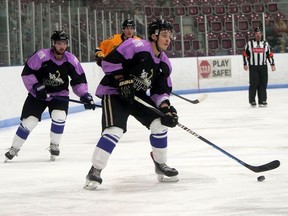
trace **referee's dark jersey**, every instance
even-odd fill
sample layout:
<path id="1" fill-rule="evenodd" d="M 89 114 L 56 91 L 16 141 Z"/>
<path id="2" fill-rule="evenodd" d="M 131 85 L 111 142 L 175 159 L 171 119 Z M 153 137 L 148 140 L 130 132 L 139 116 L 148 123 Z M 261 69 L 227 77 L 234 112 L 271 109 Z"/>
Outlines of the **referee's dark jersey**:
<path id="1" fill-rule="evenodd" d="M 263 41 L 250 40 L 245 46 L 245 51 L 243 51 L 243 57 L 244 65 L 247 65 L 247 60 L 248 62 L 248 64 L 254 66 L 267 65 L 267 59 L 272 66 L 274 65 L 273 51 L 272 53 L 271 48 L 268 43 L 269 42 Z"/>

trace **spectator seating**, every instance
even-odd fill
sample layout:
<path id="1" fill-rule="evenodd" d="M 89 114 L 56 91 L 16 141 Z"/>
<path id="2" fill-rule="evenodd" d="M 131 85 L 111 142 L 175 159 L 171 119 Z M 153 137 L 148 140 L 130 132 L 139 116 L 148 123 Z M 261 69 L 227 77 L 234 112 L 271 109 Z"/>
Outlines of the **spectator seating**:
<path id="1" fill-rule="evenodd" d="M 208 49 L 211 50 L 215 50 L 219 49 L 219 40 L 217 36 L 217 34 L 210 32 L 208 35 Z"/>
<path id="2" fill-rule="evenodd" d="M 220 40 L 221 48 L 224 50 L 228 50 L 232 49 L 232 38 L 231 34 L 225 32 L 221 32 L 220 35 Z"/>
<path id="3" fill-rule="evenodd" d="M 228 3 L 227 10 L 228 10 L 228 14 L 239 14 L 239 9 L 238 4 L 234 3 L 230 3 L 229 5 Z"/>
<path id="4" fill-rule="evenodd" d="M 249 22 L 249 21 L 245 15 L 240 15 L 236 17 L 236 23 L 239 31 L 244 31 L 242 32 L 248 31 L 250 27 Z"/>
<path id="5" fill-rule="evenodd" d="M 278 13 L 278 6 L 277 2 L 270 2 L 268 3 L 267 4 L 267 12 L 270 13 Z"/>
<path id="6" fill-rule="evenodd" d="M 174 10 L 175 16 L 184 16 L 186 14 L 185 7 L 183 6 L 178 6 L 174 7 Z"/>
<path id="7" fill-rule="evenodd" d="M 258 2 L 259 3 L 255 3 L 254 6 L 254 12 L 256 13 L 260 13 L 258 14 L 265 12 L 265 7 L 264 3 Z"/>
<path id="8" fill-rule="evenodd" d="M 236 32 L 235 35 L 236 49 L 241 49 L 243 50 L 245 46 L 246 42 L 246 38 L 243 32 Z"/>
<path id="9" fill-rule="evenodd" d="M 251 14 L 252 12 L 252 4 L 248 3 L 242 3 L 240 7 L 241 7 L 241 13 L 245 15 Z"/>
<path id="10" fill-rule="evenodd" d="M 162 10 L 162 15 L 165 17 L 170 17 L 171 15 L 171 11 L 170 7 L 163 7 Z"/>
<path id="11" fill-rule="evenodd" d="M 196 39 L 193 39 L 191 43 L 192 45 L 192 49 L 197 51 L 200 50 L 200 41 Z"/>
<path id="12" fill-rule="evenodd" d="M 145 6 L 144 11 L 146 16 L 151 17 L 153 13 L 152 11 L 152 7 L 148 6 Z"/>
<path id="13" fill-rule="evenodd" d="M 202 5 L 201 9 L 202 15 L 212 15 L 213 10 L 212 9 L 212 5 L 210 4 L 204 4 L 206 5 Z"/>
<path id="14" fill-rule="evenodd" d="M 180 24 L 178 23 L 173 23 L 174 32 L 176 33 L 180 33 Z"/>
<path id="15" fill-rule="evenodd" d="M 280 12 L 282 10 L 278 1 L 272 0 L 178 0 L 166 1 L 144 0 L 138 0 L 130 1 L 120 0 L 121 9 L 115 7 L 114 1 L 110 0 L 111 4 L 103 3 L 105 1 L 96 1 L 91 8 L 97 8 L 98 11 L 104 10 L 105 16 L 110 11 L 122 13 L 122 8 L 129 8 L 124 15 L 119 15 L 120 19 L 140 14 L 132 14 L 136 4 L 146 16 L 148 24 L 153 18 L 164 18 L 172 23 L 175 31 L 176 40 L 172 42 L 167 51 L 169 56 L 178 57 L 183 55 L 182 46 L 184 44 L 184 54 L 188 56 L 206 55 L 205 45 L 209 47 L 208 54 L 213 55 L 220 53 L 232 53 L 234 38 L 236 43 L 236 53 L 240 53 L 249 39 L 255 36 L 253 30 L 258 26 L 262 26 L 262 13 L 265 13 L 265 25 L 273 26 L 278 18 L 286 19 L 285 15 Z M 80 26 L 82 32 L 86 32 L 88 28 L 85 15 L 81 15 L 81 22 Z M 181 39 L 180 20 L 183 21 L 183 29 L 184 33 L 191 31 L 191 35 L 189 34 L 183 36 L 184 41 L 182 45 Z M 54 0 L 52 6 L 62 5 L 68 1 L 59 0 Z M 112 12 L 112 31 L 114 31 L 116 24 Z M 32 0 L 20 0 L 21 4 L 29 4 Z M 208 36 L 208 44 L 205 44 L 205 30 L 207 30 Z M 64 22 L 61 28 L 68 29 L 68 24 Z M 34 0 L 35 5 L 44 2 L 40 0 Z M 102 18 L 100 11 L 97 15 L 101 21 Z M 103 36 L 98 36 L 97 41 L 101 41 Z M 234 25 L 236 34 L 232 35 Z M 207 19 L 207 26 L 204 20 L 204 15 Z M 45 2 L 53 2 L 50 0 L 45 0 Z M 233 24 L 232 15 L 235 19 Z M 189 23 L 195 22 L 193 26 Z M 83 1 L 83 6 L 87 1 Z M 97 28 L 101 29 L 102 25 L 98 27 Z M 181 15 L 184 20 L 180 19 Z M 198 37 L 193 36 L 194 34 Z"/>
<path id="16" fill-rule="evenodd" d="M 214 7 L 214 11 L 215 15 L 225 15 L 226 13 L 226 6 L 223 4 L 216 4 Z"/>
<path id="17" fill-rule="evenodd" d="M 250 31 L 248 32 L 247 33 L 247 41 L 248 41 L 254 38 L 255 37 L 254 33 L 255 35 L 254 31 Z"/>
<path id="18" fill-rule="evenodd" d="M 225 15 L 222 20 L 223 20 L 224 31 L 225 30 L 227 32 L 232 32 L 233 28 L 232 20 L 232 16 L 230 15 Z"/>
<path id="19" fill-rule="evenodd" d="M 250 22 L 251 30 L 254 30 L 255 28 L 260 26 L 261 28 L 262 24 L 262 17 L 258 14 L 253 14 L 252 13 Z"/>
<path id="20" fill-rule="evenodd" d="M 202 16 L 197 16 L 196 19 L 196 25 L 198 32 L 203 32 L 201 33 L 205 32 L 205 24 L 204 17 Z"/>
<path id="21" fill-rule="evenodd" d="M 218 16 L 214 16 L 210 21 L 211 31 L 214 32 L 221 32 L 223 29 L 223 25 L 222 21 Z"/>
<path id="22" fill-rule="evenodd" d="M 189 16 L 195 16 L 199 15 L 199 9 L 198 5 L 191 5 L 187 7 L 187 11 Z"/>
<path id="23" fill-rule="evenodd" d="M 181 40 L 175 40 L 174 43 L 174 47 L 176 51 L 181 51 L 182 49 Z"/>
<path id="24" fill-rule="evenodd" d="M 253 30 L 257 27 L 263 25 L 262 20 L 262 13 L 265 13 L 265 25 L 274 25 L 276 18 L 285 17 L 284 15 L 280 13 L 277 2 L 273 2 L 270 0 L 191 0 L 173 0 L 171 6 L 157 6 L 153 5 L 145 6 L 145 14 L 149 17 L 162 17 L 166 19 L 171 19 L 177 39 L 173 43 L 169 49 L 169 55 L 174 57 L 182 55 L 181 33 L 180 28 L 179 16 L 188 17 L 194 22 L 193 30 L 199 39 L 196 38 L 188 34 L 183 36 L 184 40 L 183 42 L 185 55 L 190 56 L 205 55 L 205 38 L 201 39 L 206 29 L 208 34 L 208 55 L 215 55 L 218 50 L 224 53 L 233 54 L 233 42 L 232 27 L 235 26 L 235 37 L 236 53 L 240 53 L 249 39 L 253 38 L 254 34 Z M 187 28 L 184 20 L 184 33 Z M 204 17 L 206 15 L 207 25 L 205 24 Z M 233 14 L 235 23 L 233 24 L 232 18 Z"/>
<path id="25" fill-rule="evenodd" d="M 188 50 L 190 51 L 185 51 L 184 53 L 186 57 L 193 57 L 197 56 L 196 52 L 192 50 Z"/>
<path id="26" fill-rule="evenodd" d="M 154 6 L 153 9 L 153 15 L 156 17 L 160 17 L 162 14 L 162 7 L 160 7 Z"/>
<path id="27" fill-rule="evenodd" d="M 184 51 L 188 51 L 191 50 L 191 44 L 189 40 L 184 40 Z"/>
<path id="28" fill-rule="evenodd" d="M 176 51 L 181 51 L 182 49 L 182 47 L 181 40 L 175 40 L 174 43 L 174 47 Z M 191 49 L 191 45 L 189 40 L 184 40 L 183 43 L 185 52 L 186 51 L 192 50 Z"/>

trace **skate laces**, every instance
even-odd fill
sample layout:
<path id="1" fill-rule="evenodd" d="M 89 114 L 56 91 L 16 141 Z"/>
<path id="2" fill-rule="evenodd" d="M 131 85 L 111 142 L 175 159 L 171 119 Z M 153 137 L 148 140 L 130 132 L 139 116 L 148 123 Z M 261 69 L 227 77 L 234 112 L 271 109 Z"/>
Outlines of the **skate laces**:
<path id="1" fill-rule="evenodd" d="M 100 177 L 101 171 L 103 170 L 99 169 L 93 167 L 91 171 L 91 173 L 93 176 L 97 176 Z"/>
<path id="2" fill-rule="evenodd" d="M 171 168 L 167 165 L 164 163 L 163 164 L 159 164 L 159 169 L 164 171 L 168 171 L 169 170 L 173 168 Z"/>
<path id="3" fill-rule="evenodd" d="M 46 148 L 46 150 L 59 151 L 59 145 L 57 144 L 52 144 L 52 142 L 48 148 Z"/>

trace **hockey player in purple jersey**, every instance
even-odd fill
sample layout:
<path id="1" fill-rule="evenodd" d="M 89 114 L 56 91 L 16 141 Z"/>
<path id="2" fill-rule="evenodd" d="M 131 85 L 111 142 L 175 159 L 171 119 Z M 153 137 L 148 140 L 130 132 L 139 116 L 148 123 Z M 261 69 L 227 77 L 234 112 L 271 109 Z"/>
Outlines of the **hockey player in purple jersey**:
<path id="1" fill-rule="evenodd" d="M 169 45 L 173 36 L 173 28 L 171 24 L 164 20 L 155 20 L 149 24 L 148 29 L 149 40 L 143 40 L 129 39 L 124 42 L 103 59 L 102 64 L 102 68 L 105 74 L 96 91 L 96 95 L 102 99 L 102 134 L 95 148 L 92 158 L 92 166 L 86 177 L 86 182 L 83 188 L 91 190 L 95 189 L 102 183 L 101 172 L 106 166 L 108 160 L 113 150 L 118 143 L 121 137 L 127 130 L 127 120 L 130 115 L 134 117 L 151 131 L 150 137 L 150 141 L 152 149 L 151 156 L 155 165 L 155 171 L 158 176 L 159 181 L 178 182 L 178 172 L 175 168 L 171 168 L 166 164 L 167 158 L 167 137 L 168 127 L 175 127 L 178 122 L 178 118 L 176 110 L 170 103 L 169 96 L 172 89 L 172 85 L 170 75 L 172 70 L 170 61 L 164 52 Z M 138 97 L 162 111 L 165 115 L 161 117 L 134 100 L 134 96 Z"/>
<path id="2" fill-rule="evenodd" d="M 34 53 L 27 61 L 21 74 L 24 85 L 28 91 L 28 95 L 23 106 L 21 117 L 21 122 L 17 130 L 10 149 L 5 155 L 7 160 L 12 160 L 14 156 L 16 156 L 25 141 L 41 119 L 41 115 L 47 107 L 52 121 L 50 132 L 50 145 L 49 150 L 51 154 L 50 159 L 55 161 L 55 157 L 60 155 L 59 146 L 64 129 L 68 109 L 69 93 L 69 81 L 75 94 L 81 98 L 79 99 L 83 102 L 86 109 L 95 109 L 95 104 L 91 95 L 88 91 L 86 76 L 80 63 L 74 55 L 67 51 L 66 51 L 69 46 L 69 36 L 63 31 L 54 31 L 51 37 L 51 48 L 45 49 L 41 49 Z M 62 98 L 62 100 L 56 99 L 54 97 Z"/>

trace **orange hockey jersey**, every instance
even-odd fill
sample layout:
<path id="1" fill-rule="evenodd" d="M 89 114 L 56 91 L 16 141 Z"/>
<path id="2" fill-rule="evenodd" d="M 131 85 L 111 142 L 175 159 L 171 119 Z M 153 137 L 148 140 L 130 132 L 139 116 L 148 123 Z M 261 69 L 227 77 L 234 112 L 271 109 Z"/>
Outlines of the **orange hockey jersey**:
<path id="1" fill-rule="evenodd" d="M 116 34 L 101 42 L 99 46 L 96 50 L 95 55 L 96 59 L 98 57 L 103 58 L 118 46 L 124 41 L 123 36 L 123 34 Z M 135 36 L 133 36 L 133 38 L 137 39 L 141 39 L 139 37 Z"/>

